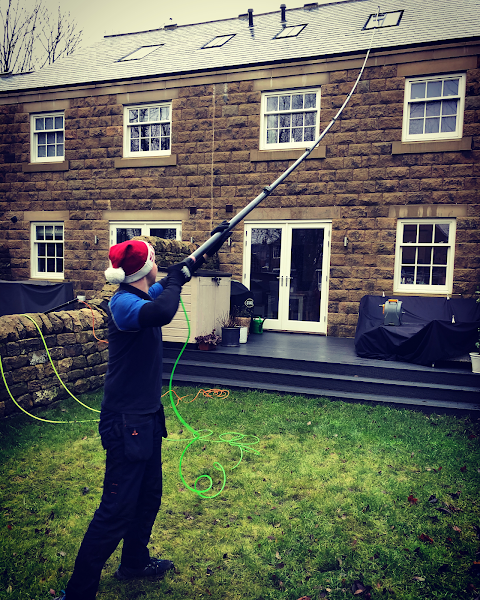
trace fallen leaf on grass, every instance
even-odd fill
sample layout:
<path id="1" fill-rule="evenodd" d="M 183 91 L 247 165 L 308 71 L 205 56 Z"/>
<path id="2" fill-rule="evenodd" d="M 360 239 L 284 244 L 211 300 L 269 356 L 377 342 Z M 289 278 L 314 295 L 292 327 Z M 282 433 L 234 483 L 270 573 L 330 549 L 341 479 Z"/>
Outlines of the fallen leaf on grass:
<path id="1" fill-rule="evenodd" d="M 416 504 L 418 503 L 418 499 L 413 496 L 414 495 L 409 495 L 408 500 L 411 504 Z"/>
<path id="2" fill-rule="evenodd" d="M 457 532 L 461 532 L 462 531 L 461 528 L 460 528 L 457 526 L 453 526 L 453 530 Z"/>
<path id="3" fill-rule="evenodd" d="M 461 473 L 462 472 L 465 472 L 467 469 L 466 465 L 464 465 L 464 466 L 460 468 Z"/>
<path id="4" fill-rule="evenodd" d="M 309 596 L 303 596 L 298 599 L 299 600 L 311 600 L 311 597 Z"/>
<path id="5" fill-rule="evenodd" d="M 438 511 L 446 514 L 453 515 L 453 513 L 449 510 L 445 508 L 441 507 L 435 509 L 438 510 Z"/>
<path id="6" fill-rule="evenodd" d="M 435 495 L 431 495 L 428 500 L 428 502 L 433 504 L 438 502 L 438 500 Z"/>
<path id="7" fill-rule="evenodd" d="M 276 558 L 280 560 L 281 560 L 281 556 L 277 550 L 276 554 Z"/>
<path id="8" fill-rule="evenodd" d="M 417 576 L 414 576 L 412 579 L 416 581 L 421 581 L 421 582 L 425 581 L 425 578 Z"/>
<path id="9" fill-rule="evenodd" d="M 367 589 L 363 584 L 361 581 L 357 580 L 355 581 L 354 581 L 351 587 L 352 593 L 355 595 L 359 595 L 364 593 Z"/>
<path id="10" fill-rule="evenodd" d="M 432 538 L 431 538 L 427 535 L 423 533 L 419 536 L 419 538 L 420 540 L 425 543 L 433 544 L 434 542 Z"/>

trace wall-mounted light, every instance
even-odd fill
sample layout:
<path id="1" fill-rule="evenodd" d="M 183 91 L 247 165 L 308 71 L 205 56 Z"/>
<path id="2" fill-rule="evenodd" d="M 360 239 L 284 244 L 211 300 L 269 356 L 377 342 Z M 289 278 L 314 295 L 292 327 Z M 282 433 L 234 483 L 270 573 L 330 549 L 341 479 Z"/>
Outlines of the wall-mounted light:
<path id="1" fill-rule="evenodd" d="M 344 239 L 344 246 L 345 248 L 348 247 L 348 241 L 349 241 L 347 236 L 345 236 Z"/>

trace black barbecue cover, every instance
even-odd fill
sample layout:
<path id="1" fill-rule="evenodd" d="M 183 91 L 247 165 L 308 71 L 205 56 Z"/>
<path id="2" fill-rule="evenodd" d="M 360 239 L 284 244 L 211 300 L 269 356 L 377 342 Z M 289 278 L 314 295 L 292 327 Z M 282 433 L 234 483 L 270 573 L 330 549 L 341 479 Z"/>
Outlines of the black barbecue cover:
<path id="1" fill-rule="evenodd" d="M 355 348 L 358 356 L 377 359 L 402 361 L 429 366 L 438 361 L 454 358 L 476 350 L 475 343 L 478 339 L 478 329 L 480 325 L 480 305 L 475 299 L 433 298 L 394 295 L 386 297 L 368 295 L 361 299 L 355 338 Z M 402 303 L 401 326 L 385 326 L 382 307 L 387 299 L 399 299 Z"/>
<path id="2" fill-rule="evenodd" d="M 230 308 L 232 313 L 241 316 L 252 316 L 254 307 L 253 295 L 247 287 L 238 281 L 231 280 L 231 285 Z"/>

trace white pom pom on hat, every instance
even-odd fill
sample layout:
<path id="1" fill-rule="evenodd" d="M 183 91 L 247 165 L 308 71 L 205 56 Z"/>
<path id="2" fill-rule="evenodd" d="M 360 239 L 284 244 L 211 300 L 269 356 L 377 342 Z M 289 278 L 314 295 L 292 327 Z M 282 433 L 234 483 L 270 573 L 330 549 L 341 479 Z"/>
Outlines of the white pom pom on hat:
<path id="1" fill-rule="evenodd" d="M 105 276 L 108 282 L 115 284 L 126 283 L 132 283 L 141 279 L 149 273 L 155 264 L 155 253 L 153 247 L 143 240 L 130 240 L 110 247 L 109 256 L 112 265 L 105 271 Z"/>
<path id="2" fill-rule="evenodd" d="M 125 279 L 125 273 L 123 268 L 114 268 L 110 266 L 106 269 L 105 274 L 106 280 L 110 283 L 114 284 L 118 284 L 122 283 Z"/>

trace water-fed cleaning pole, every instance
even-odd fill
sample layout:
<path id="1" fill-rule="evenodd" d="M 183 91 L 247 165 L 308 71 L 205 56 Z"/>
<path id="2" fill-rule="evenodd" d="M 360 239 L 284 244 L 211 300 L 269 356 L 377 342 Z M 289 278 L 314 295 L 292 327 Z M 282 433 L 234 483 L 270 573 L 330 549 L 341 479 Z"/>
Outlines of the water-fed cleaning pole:
<path id="1" fill-rule="evenodd" d="M 374 29 L 369 47 L 361 69 L 353 87 L 339 110 L 328 125 L 310 147 L 277 179 L 268 186 L 264 188 L 262 192 L 244 208 L 228 222 L 228 226 L 222 231 L 214 234 L 203 244 L 196 250 L 192 254 L 187 260 L 188 267 L 190 271 L 194 271 L 198 269 L 204 261 L 204 255 L 209 253 L 209 250 L 222 240 L 225 241 L 229 236 L 233 228 L 240 222 L 255 208 L 259 205 L 261 201 L 272 193 L 310 154 L 330 130 L 339 118 L 354 92 L 361 78 L 367 62 L 371 50 L 376 29 Z M 378 7 L 377 20 L 380 10 Z"/>

